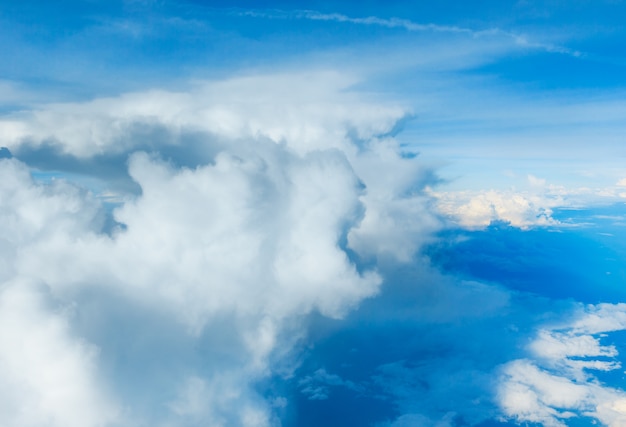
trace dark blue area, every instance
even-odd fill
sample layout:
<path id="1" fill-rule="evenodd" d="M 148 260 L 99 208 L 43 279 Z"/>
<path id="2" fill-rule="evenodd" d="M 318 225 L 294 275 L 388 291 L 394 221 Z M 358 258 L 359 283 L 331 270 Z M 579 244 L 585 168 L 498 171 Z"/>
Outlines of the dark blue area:
<path id="1" fill-rule="evenodd" d="M 289 403 L 297 407 L 297 415 L 291 419 L 289 424 L 284 424 L 285 426 L 310 427 L 326 426 L 331 427 L 343 427 L 347 425 L 362 426 L 372 426 L 377 422 L 381 422 L 393 417 L 392 403 L 387 401 L 364 396 L 360 396 L 349 390 L 341 389 L 332 390 L 331 398 L 324 400 L 310 400 L 304 395 L 294 390 L 294 394 Z"/>
<path id="2" fill-rule="evenodd" d="M 439 242 L 427 248 L 425 252 L 436 266 L 446 272 L 467 278 L 502 284 L 513 290 L 529 292 L 556 299 L 572 298 L 585 303 L 616 302 L 626 301 L 626 247 L 623 241 L 610 232 L 624 234 L 623 226 L 600 227 L 596 224 L 572 228 L 522 230 L 502 224 L 495 224 L 482 231 L 468 231 L 458 230 L 445 232 Z"/>
<path id="3" fill-rule="evenodd" d="M 343 427 L 349 419 L 350 425 L 367 426 L 393 418 L 398 414 L 392 401 L 380 394 L 381 390 L 373 388 L 370 378 L 378 365 L 396 356 L 389 353 L 388 345 L 394 338 L 390 336 L 385 336 L 385 331 L 376 331 L 365 325 L 365 329 L 355 331 L 349 327 L 344 329 L 343 322 L 317 317 L 313 322 L 314 336 L 310 338 L 310 345 L 302 364 L 293 378 L 283 385 L 291 406 L 288 417 L 283 420 L 285 427 L 317 427 L 321 425 L 332 427 Z M 328 398 L 324 400 L 312 400 L 304 393 L 300 381 L 308 375 L 312 375 L 319 369 L 324 369 L 329 373 L 361 385 L 366 389 L 365 393 L 339 387 L 328 387 Z"/>
<path id="4" fill-rule="evenodd" d="M 489 372 L 496 366 L 519 356 L 516 344 L 519 334 L 526 334 L 532 326 L 532 319 L 518 317 L 513 309 L 499 315 L 438 321 L 421 318 L 420 314 L 429 303 L 428 298 L 445 299 L 446 291 L 439 295 L 441 284 L 436 280 L 453 280 L 436 275 L 432 278 L 425 277 L 422 264 L 416 263 L 412 265 L 381 266 L 386 282 L 381 295 L 365 301 L 344 320 L 334 320 L 315 315 L 311 320 L 307 349 L 295 376 L 287 381 L 277 380 L 292 407 L 282 422 L 285 427 L 343 426 L 348 425 L 369 426 L 392 421 L 406 413 L 406 407 L 415 407 L 415 411 L 435 420 L 442 419 L 449 412 L 458 410 L 460 414 L 453 425 L 503 426 L 507 424 L 494 421 L 498 413 L 489 395 L 490 383 L 481 383 L 475 388 L 471 385 L 452 382 L 456 374 L 468 371 Z M 317 384 L 326 388 L 327 400 L 315 400 L 305 393 L 302 381 L 312 377 L 320 369 L 350 384 L 346 385 Z M 411 396 L 404 396 L 402 390 L 405 386 L 411 390 Z M 385 370 L 385 366 L 396 366 L 397 369 Z M 481 400 L 480 405 L 472 402 L 477 399 Z"/>

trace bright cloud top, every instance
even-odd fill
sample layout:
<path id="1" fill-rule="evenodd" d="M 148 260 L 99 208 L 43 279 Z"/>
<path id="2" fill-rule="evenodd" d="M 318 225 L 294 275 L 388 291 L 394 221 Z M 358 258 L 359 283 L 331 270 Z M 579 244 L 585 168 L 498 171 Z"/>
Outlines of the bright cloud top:
<path id="1" fill-rule="evenodd" d="M 154 125 L 172 133 L 165 143 L 177 144 L 182 133 L 207 132 L 216 136 L 230 139 L 247 138 L 267 138 L 277 142 L 283 142 L 299 154 L 327 148 L 337 148 L 347 151 L 356 149 L 347 145 L 346 132 L 353 131 L 355 137 L 367 139 L 390 130 L 398 119 L 408 113 L 405 108 L 366 101 L 363 97 L 347 90 L 359 80 L 331 72 L 308 73 L 243 77 L 209 83 L 198 83 L 184 92 L 176 92 L 157 90 L 122 95 L 118 97 L 99 99 L 90 102 L 52 105 L 3 120 L 0 130 L 3 139 L 13 151 L 24 145 L 39 145 L 45 143 L 56 145 L 65 153 L 79 157 L 87 157 L 105 153 L 125 152 L 144 142 L 138 138 L 128 138 L 128 134 L 139 133 Z"/>

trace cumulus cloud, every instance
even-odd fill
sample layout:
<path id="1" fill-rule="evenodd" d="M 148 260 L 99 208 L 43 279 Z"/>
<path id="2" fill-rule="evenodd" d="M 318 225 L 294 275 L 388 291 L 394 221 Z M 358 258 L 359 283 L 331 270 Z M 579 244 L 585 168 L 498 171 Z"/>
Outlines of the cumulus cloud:
<path id="1" fill-rule="evenodd" d="M 626 424 L 626 392 L 606 385 L 598 379 L 598 373 L 613 371 L 621 368 L 621 363 L 615 358 L 619 355 L 615 346 L 601 343 L 607 339 L 607 333 L 625 329 L 625 304 L 600 304 L 582 308 L 566 322 L 541 328 L 528 346 L 528 357 L 507 363 L 502 368 L 498 396 L 499 405 L 505 415 L 519 422 L 536 422 L 548 427 L 565 427 L 569 418 L 584 416 L 593 418 L 605 425 L 614 427 Z"/>
<path id="2" fill-rule="evenodd" d="M 65 402 L 34 409 L 33 421 L 52 416 L 53 425 L 117 426 L 129 421 L 167 427 L 204 424 L 219 425 L 266 426 L 276 424 L 272 403 L 261 396 L 253 384 L 272 374 L 302 335 L 301 319 L 314 311 L 337 319 L 378 291 L 383 277 L 373 268 L 357 267 L 350 257 L 408 259 L 439 223 L 427 207 L 430 199 L 421 191 L 431 175 L 415 158 L 403 157 L 396 141 L 387 134 L 407 111 L 349 90 L 353 80 L 331 73 L 316 74 L 249 77 L 199 84 L 187 92 L 149 91 L 82 103 L 49 105 L 4 119 L 0 125 L 3 140 L 17 158 L 0 160 L 0 207 L 3 262 L 2 279 L 14 292 L 24 292 L 23 281 L 42 284 L 32 292 L 34 302 L 45 292 L 60 307 L 75 313 L 62 318 L 69 326 L 53 329 L 47 339 L 55 342 L 69 367 L 57 370 L 43 354 L 31 360 L 33 372 L 56 371 L 51 381 L 40 384 L 29 378 L 10 379 L 45 397 L 56 384 L 79 378 L 67 394 L 68 401 L 79 395 L 85 411 L 66 416 Z M 70 165 L 90 165 L 96 158 L 116 163 L 105 175 L 84 166 L 79 173 L 105 181 L 99 188 L 81 189 L 82 178 L 72 185 L 63 171 Z M 13 317 L 25 334 L 56 317 L 32 302 L 33 317 Z M 24 161 L 39 158 L 38 168 L 61 171 L 59 179 L 34 181 Z M 107 186 L 122 173 L 136 185 L 134 192 Z M 11 427 L 25 427 L 37 423 L 9 413 L 1 422 Z M 8 342 L 1 348 L 7 360 L 21 361 L 20 349 Z M 181 354 L 172 354 L 167 340 L 177 340 Z M 160 336 L 148 331 L 151 324 L 162 324 Z M 106 381 L 94 374 L 100 367 L 111 376 Z M 123 331 L 112 333 L 115 323 L 123 322 Z M 116 400 L 124 400 L 123 415 L 115 404 Z M 164 392 L 146 389 L 156 383 Z M 135 375 L 125 381 L 122 371 Z M 138 392 L 131 395 L 123 390 L 130 387 Z"/>
<path id="3" fill-rule="evenodd" d="M 559 222 L 552 217 L 553 208 L 566 204 L 562 199 L 551 197 L 541 194 L 534 194 L 525 192 L 488 190 L 483 192 L 432 192 L 431 194 L 438 199 L 438 207 L 442 213 L 450 217 L 460 225 L 467 228 L 483 228 L 494 222 L 499 221 L 509 223 L 512 227 L 527 228 L 534 226 L 555 225 Z"/>
<path id="4" fill-rule="evenodd" d="M 503 222 L 515 227 L 526 229 L 534 227 L 557 226 L 564 226 L 569 225 L 554 218 L 554 211 L 559 208 L 576 208 L 582 206 L 605 205 L 622 201 L 625 195 L 619 182 L 615 185 L 602 188 L 574 187 L 566 187 L 561 185 L 549 184 L 546 179 L 539 178 L 533 175 L 528 175 L 526 188 L 512 188 L 505 190 L 499 189 L 450 191 L 428 188 L 426 193 L 436 199 L 436 208 L 443 215 L 462 227 L 470 229 L 478 229 L 486 227 L 495 222 Z"/>

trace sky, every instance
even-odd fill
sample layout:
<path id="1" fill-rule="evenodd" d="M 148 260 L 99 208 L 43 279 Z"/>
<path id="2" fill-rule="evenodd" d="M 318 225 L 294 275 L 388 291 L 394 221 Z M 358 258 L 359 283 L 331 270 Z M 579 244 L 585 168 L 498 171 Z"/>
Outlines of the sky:
<path id="1" fill-rule="evenodd" d="M 626 396 L 626 67 L 623 1 L 344 1 L 58 0 L 0 0 L 0 235 L 0 425 L 8 427 L 399 427 L 626 426 Z"/>

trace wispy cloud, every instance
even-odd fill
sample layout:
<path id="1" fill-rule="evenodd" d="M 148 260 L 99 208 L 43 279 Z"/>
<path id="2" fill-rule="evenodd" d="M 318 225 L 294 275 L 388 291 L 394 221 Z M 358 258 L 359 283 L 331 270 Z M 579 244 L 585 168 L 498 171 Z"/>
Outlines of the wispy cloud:
<path id="1" fill-rule="evenodd" d="M 337 13 L 327 14 L 308 10 L 303 11 L 294 11 L 292 17 L 300 19 L 341 22 L 364 25 L 371 25 L 392 28 L 401 28 L 413 32 L 420 32 L 427 31 L 436 32 L 457 33 L 476 34 L 476 32 L 469 29 L 455 26 L 445 26 L 433 24 L 420 24 L 406 19 L 396 18 L 381 18 L 373 16 L 362 18 L 356 18 Z"/>
<path id="2" fill-rule="evenodd" d="M 583 52 L 560 45 L 538 41 L 527 35 L 497 28 L 475 29 L 464 27 L 426 23 L 428 24 L 419 23 L 406 19 L 394 17 L 390 18 L 383 18 L 374 16 L 360 17 L 353 17 L 338 13 L 323 13 L 312 10 L 296 10 L 292 11 L 276 10 L 247 10 L 235 12 L 241 15 L 269 19 L 301 19 L 315 21 L 333 22 L 367 26 L 375 26 L 393 29 L 400 29 L 410 32 L 422 32 L 457 34 L 478 38 L 489 37 L 500 37 L 508 39 L 518 46 L 530 49 L 541 50 L 546 52 L 570 55 L 576 57 L 584 56 Z"/>

